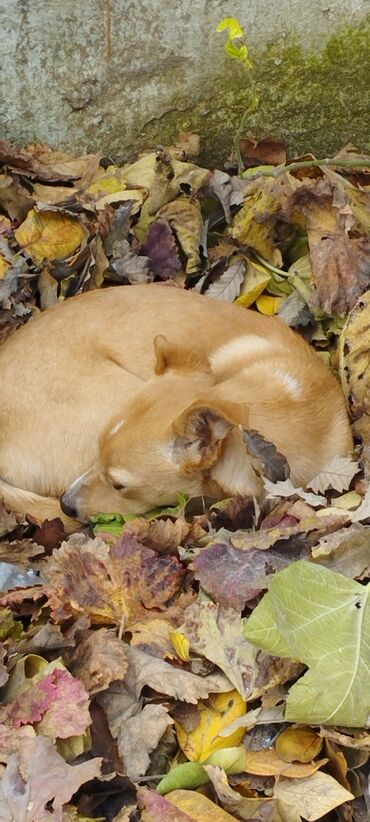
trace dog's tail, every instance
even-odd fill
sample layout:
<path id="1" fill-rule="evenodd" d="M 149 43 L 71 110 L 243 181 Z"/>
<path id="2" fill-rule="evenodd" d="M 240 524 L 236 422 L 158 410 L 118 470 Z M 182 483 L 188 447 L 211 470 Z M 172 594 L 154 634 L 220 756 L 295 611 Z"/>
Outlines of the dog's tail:
<path id="1" fill-rule="evenodd" d="M 37 519 L 40 523 L 46 519 L 53 519 L 58 517 L 62 520 L 65 530 L 70 533 L 77 529 L 81 524 L 75 520 L 66 516 L 62 511 L 58 499 L 51 497 L 45 497 L 23 489 L 18 488 L 0 479 L 0 498 L 4 501 L 5 505 L 18 514 L 26 515 L 28 514 Z"/>

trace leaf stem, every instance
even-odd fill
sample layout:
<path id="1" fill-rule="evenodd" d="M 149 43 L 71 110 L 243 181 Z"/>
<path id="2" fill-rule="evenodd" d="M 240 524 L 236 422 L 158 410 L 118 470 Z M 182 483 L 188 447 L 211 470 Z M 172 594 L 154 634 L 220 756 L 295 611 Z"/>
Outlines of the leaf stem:
<path id="1" fill-rule="evenodd" d="M 260 177 L 271 177 L 275 178 L 285 173 L 307 168 L 324 166 L 342 168 L 370 168 L 370 159 L 357 159 L 323 158 L 325 159 L 315 160 L 299 161 L 288 164 L 279 165 L 275 169 L 265 170 L 261 170 L 247 177 L 248 181 L 252 181 Z"/>

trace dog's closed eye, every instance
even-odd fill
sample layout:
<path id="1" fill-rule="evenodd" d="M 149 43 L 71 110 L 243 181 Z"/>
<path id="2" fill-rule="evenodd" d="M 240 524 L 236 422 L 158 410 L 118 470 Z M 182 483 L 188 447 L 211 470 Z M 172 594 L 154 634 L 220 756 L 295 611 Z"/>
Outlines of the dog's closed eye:
<path id="1" fill-rule="evenodd" d="M 115 481 L 112 481 L 112 485 L 115 490 L 120 491 L 125 489 L 127 487 L 123 484 Z"/>
<path id="2" fill-rule="evenodd" d="M 116 491 L 125 491 L 132 486 L 133 478 L 131 474 L 123 469 L 118 469 L 120 470 L 108 471 L 105 473 L 106 477 Z"/>

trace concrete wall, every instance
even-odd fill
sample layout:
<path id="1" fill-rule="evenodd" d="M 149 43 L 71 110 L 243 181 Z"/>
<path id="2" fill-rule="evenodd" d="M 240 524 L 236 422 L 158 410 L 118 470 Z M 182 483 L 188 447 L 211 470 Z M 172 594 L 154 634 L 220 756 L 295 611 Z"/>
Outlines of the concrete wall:
<path id="1" fill-rule="evenodd" d="M 364 18 L 370 7 L 368 0 L 225 0 L 63 0 L 0 0 L 0 60 L 2 72 L 0 90 L 0 125 L 2 136 L 22 144 L 35 140 L 70 149 L 75 152 L 99 148 L 108 153 L 129 156 L 137 147 L 171 139 L 181 127 L 196 130 L 221 153 L 229 142 L 245 106 L 244 91 L 248 80 L 242 70 L 225 56 L 223 48 L 225 36 L 215 32 L 216 25 L 225 16 L 237 16 L 245 28 L 254 58 L 260 102 L 259 110 L 248 124 L 256 130 L 286 131 L 293 149 L 317 145 L 317 114 L 310 125 L 310 102 L 318 108 L 321 93 L 317 59 L 313 64 L 309 53 L 313 49 L 321 66 L 323 47 L 336 31 L 343 31 L 350 39 L 347 54 L 337 57 L 337 74 L 344 70 L 343 61 L 353 67 L 339 83 L 338 119 L 342 119 L 343 99 L 352 100 L 351 84 L 357 83 L 363 44 Z M 307 86 L 313 75 L 314 85 L 304 102 L 307 110 L 303 128 L 300 115 L 295 126 L 294 113 L 299 95 L 307 96 Z M 350 130 L 357 115 L 347 117 L 348 136 L 357 139 Z M 356 107 L 361 142 L 362 103 Z M 336 106 L 327 116 L 332 122 Z M 302 72 L 301 82 L 297 89 L 297 75 Z M 278 107 L 285 94 L 283 110 Z M 328 150 L 334 141 L 328 136 Z"/>

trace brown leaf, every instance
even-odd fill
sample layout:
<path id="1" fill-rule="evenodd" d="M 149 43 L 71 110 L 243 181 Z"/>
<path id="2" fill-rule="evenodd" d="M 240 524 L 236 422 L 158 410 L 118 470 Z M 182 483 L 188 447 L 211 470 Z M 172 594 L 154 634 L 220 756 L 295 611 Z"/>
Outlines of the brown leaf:
<path id="1" fill-rule="evenodd" d="M 127 661 L 124 643 L 116 635 L 115 631 L 103 628 L 89 633 L 79 644 L 72 658 L 70 665 L 71 672 L 82 682 L 91 695 L 110 687 L 111 682 L 124 679 L 127 668 Z"/>
<path id="2" fill-rule="evenodd" d="M 221 527 L 231 531 L 235 531 L 239 529 L 248 529 L 252 527 L 255 517 L 255 507 L 253 498 L 248 496 L 240 496 L 219 501 L 213 504 L 209 511 L 209 518 L 212 526 L 217 532 Z"/>
<path id="3" fill-rule="evenodd" d="M 111 625 L 124 623 L 124 628 L 130 630 L 131 625 L 151 618 L 165 609 L 168 602 L 180 589 L 184 571 L 178 560 L 174 557 L 160 556 L 144 546 L 131 534 L 127 533 L 110 548 L 99 539 L 91 540 L 80 535 L 76 535 L 62 545 L 59 551 L 55 552 L 45 567 L 44 576 L 54 590 L 50 600 L 55 618 L 59 620 L 81 613 L 86 613 L 94 624 Z"/>
<path id="4" fill-rule="evenodd" d="M 347 310 L 353 307 L 360 296 L 370 285 L 370 241 L 365 238 L 353 238 L 344 233 L 334 232 L 328 232 L 324 231 L 308 231 L 313 277 L 316 287 L 315 302 L 329 314 L 334 315 L 345 316 Z"/>
<path id="5" fill-rule="evenodd" d="M 140 254 L 144 255 L 149 259 L 151 271 L 153 272 L 154 276 L 161 280 L 172 279 L 181 269 L 181 265 L 174 236 L 167 220 L 159 219 L 152 223 L 149 227 L 147 238 L 140 248 Z"/>
<path id="6" fill-rule="evenodd" d="M 18 170 L 24 175 L 48 182 L 53 182 L 78 179 L 90 172 L 95 171 L 99 162 L 99 155 L 86 155 L 76 158 L 61 152 L 57 152 L 45 146 L 28 146 L 29 150 L 18 148 L 4 140 L 0 140 L 0 162 L 10 168 Z"/>
<path id="7" fill-rule="evenodd" d="M 243 438 L 247 445 L 247 450 L 252 457 L 259 459 L 263 463 L 264 469 L 264 474 L 270 481 L 275 482 L 287 479 L 290 475 L 290 468 L 286 457 L 277 450 L 274 444 L 265 439 L 258 431 L 251 430 L 247 431 L 243 431 Z"/>
<path id="8" fill-rule="evenodd" d="M 161 554 L 176 553 L 179 547 L 187 545 L 190 542 L 195 542 L 203 536 L 206 532 L 196 523 L 189 523 L 181 518 L 173 520 L 169 519 L 156 519 L 149 521 L 143 518 L 138 518 L 127 523 L 126 531 L 134 534 L 141 543 L 147 547 Z"/>
<path id="9" fill-rule="evenodd" d="M 285 546 L 280 549 L 276 548 L 267 550 L 254 549 L 240 550 L 229 544 L 216 543 L 202 550 L 194 560 L 190 566 L 203 588 L 223 606 L 235 608 L 242 611 L 246 603 L 267 587 L 268 583 L 268 577 L 289 564 L 308 555 L 308 549 L 300 547 L 289 549 Z M 253 537 L 263 536 L 263 532 L 258 532 L 254 535 L 249 536 L 253 545 Z M 284 539 L 284 532 L 281 528 L 279 539 Z M 266 539 L 266 549 L 268 549 L 268 539 Z"/>
<path id="10" fill-rule="evenodd" d="M 259 139 L 248 137 L 241 138 L 240 143 L 240 148 L 245 166 L 272 165 L 278 165 L 286 162 L 286 149 L 285 144 L 282 140 L 270 135 Z"/>
<path id="11" fill-rule="evenodd" d="M 213 281 L 206 291 L 207 296 L 216 299 L 224 300 L 229 302 L 233 302 L 239 296 L 242 284 L 244 280 L 245 272 L 245 264 L 243 259 L 239 259 L 238 261 L 228 266 L 218 278 Z"/>

